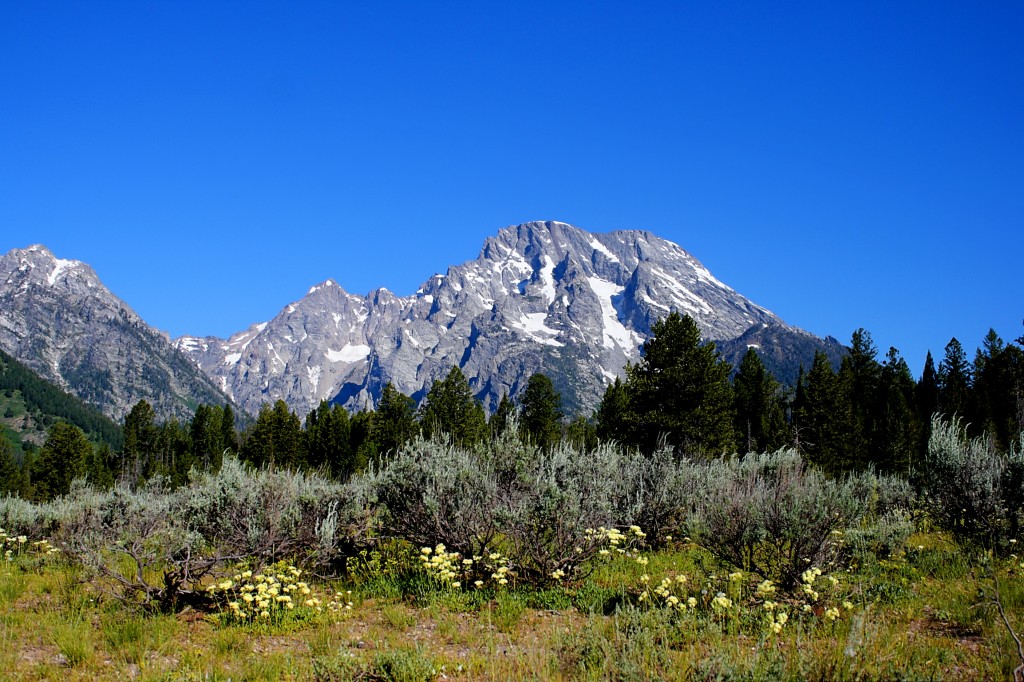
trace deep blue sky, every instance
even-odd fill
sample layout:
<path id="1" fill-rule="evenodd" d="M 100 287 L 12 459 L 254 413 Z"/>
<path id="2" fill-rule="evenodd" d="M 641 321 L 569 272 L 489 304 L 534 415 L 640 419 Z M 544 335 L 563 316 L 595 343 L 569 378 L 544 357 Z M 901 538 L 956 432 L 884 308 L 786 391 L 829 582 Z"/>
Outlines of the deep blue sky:
<path id="1" fill-rule="evenodd" d="M 559 219 L 592 231 L 644 228 L 683 246 L 727 284 L 797 326 L 846 341 L 858 326 L 871 332 L 881 354 L 896 345 L 917 375 L 930 348 L 938 361 L 949 338 L 956 335 L 972 355 L 990 326 L 1009 341 L 1024 333 L 1021 264 L 1024 253 L 1024 2 L 1010 2 L 513 2 L 27 2 L 0 0 L 0 252 L 41 241 L 63 258 L 84 260 L 150 323 L 173 334 L 226 335 L 272 316 L 324 278 L 360 294 L 380 286 L 408 295 L 433 273 L 476 256 L 484 239 L 504 226 L 536 219 Z"/>

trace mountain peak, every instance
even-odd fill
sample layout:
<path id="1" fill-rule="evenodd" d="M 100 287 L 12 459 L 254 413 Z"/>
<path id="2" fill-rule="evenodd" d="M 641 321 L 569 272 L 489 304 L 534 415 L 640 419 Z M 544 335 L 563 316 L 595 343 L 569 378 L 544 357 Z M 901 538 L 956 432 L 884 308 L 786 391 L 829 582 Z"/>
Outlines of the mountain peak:
<path id="1" fill-rule="evenodd" d="M 182 340 L 177 344 L 215 381 L 252 413 L 264 402 L 283 399 L 302 414 L 326 399 L 356 408 L 374 404 L 386 382 L 417 399 L 455 364 L 463 369 L 488 410 L 494 409 L 503 394 L 516 395 L 535 371 L 551 375 L 569 410 L 588 411 L 595 406 L 607 382 L 622 374 L 626 362 L 639 360 L 639 350 L 656 320 L 675 310 L 692 315 L 708 340 L 732 339 L 756 324 L 782 321 L 719 282 L 693 257 L 677 245 L 642 231 L 591 233 L 564 222 L 548 220 L 509 225 L 485 240 L 478 257 L 429 277 L 413 295 L 400 297 L 381 286 L 364 296 L 324 294 L 342 289 L 330 280 L 312 288 L 306 298 L 289 305 L 259 332 L 241 332 L 228 339 Z"/>

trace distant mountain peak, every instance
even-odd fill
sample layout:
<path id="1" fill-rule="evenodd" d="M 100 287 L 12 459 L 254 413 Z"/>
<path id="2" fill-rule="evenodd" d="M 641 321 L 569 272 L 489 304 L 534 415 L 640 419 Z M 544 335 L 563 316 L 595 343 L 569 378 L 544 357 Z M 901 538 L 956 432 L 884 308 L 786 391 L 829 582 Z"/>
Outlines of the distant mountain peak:
<path id="1" fill-rule="evenodd" d="M 516 394 L 535 371 L 550 375 L 572 411 L 593 409 L 608 381 L 622 374 L 625 363 L 636 360 L 654 322 L 674 310 L 692 315 L 708 340 L 736 339 L 754 325 L 766 324 L 779 331 L 789 328 L 769 311 L 747 300 L 713 276 L 698 260 L 676 244 L 639 229 L 594 234 L 564 222 L 549 220 L 510 225 L 485 239 L 477 258 L 428 277 L 413 295 L 401 297 L 382 287 L 362 297 L 345 292 L 331 280 L 312 287 L 306 297 L 290 304 L 263 327 L 247 329 L 227 339 L 184 337 L 174 343 L 249 411 L 280 397 L 302 414 L 325 399 L 356 408 L 373 405 L 387 382 L 417 399 L 455 364 L 462 368 L 487 409 L 494 409 L 503 393 Z"/>
<path id="2" fill-rule="evenodd" d="M 38 244 L 22 249 L 14 249 L 0 257 L 0 348 L 48 379 L 118 420 L 140 399 L 147 399 L 161 417 L 187 416 L 198 402 L 223 403 L 227 397 L 158 331 L 146 325 L 128 305 L 107 289 L 90 266 L 79 261 L 58 258 L 45 246 Z"/>

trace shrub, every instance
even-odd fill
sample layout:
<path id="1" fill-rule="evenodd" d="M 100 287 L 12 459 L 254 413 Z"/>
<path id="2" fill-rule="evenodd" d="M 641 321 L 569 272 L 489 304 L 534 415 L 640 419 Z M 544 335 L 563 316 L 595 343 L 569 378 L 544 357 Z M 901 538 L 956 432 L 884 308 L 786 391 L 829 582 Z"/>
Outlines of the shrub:
<path id="1" fill-rule="evenodd" d="M 394 456 L 382 470 L 370 475 L 376 498 L 385 510 L 381 528 L 384 534 L 403 538 L 419 546 L 435 546 L 440 543 L 464 556 L 482 555 L 496 540 L 498 533 L 496 514 L 501 501 L 494 459 L 485 455 L 482 451 L 457 448 L 439 436 L 430 440 L 418 439 L 407 445 Z"/>
<path id="2" fill-rule="evenodd" d="M 646 544 L 653 548 L 663 546 L 667 537 L 684 532 L 696 511 L 698 501 L 702 496 L 701 469 L 689 460 L 677 460 L 670 448 L 660 448 L 648 456 L 632 450 L 622 455 L 614 498 L 615 518 L 619 524 L 640 526 L 647 535 Z"/>
<path id="3" fill-rule="evenodd" d="M 936 416 L 932 421 L 925 469 L 921 474 L 925 490 L 924 505 L 932 520 L 941 528 L 948 531 L 961 543 L 1003 552 L 1009 551 L 1009 540 L 1019 538 L 1024 517 L 1024 438 L 1007 453 L 998 452 L 990 437 L 967 438 L 959 420 L 946 421 Z"/>
<path id="4" fill-rule="evenodd" d="M 826 566 L 837 557 L 839 531 L 860 520 L 867 507 L 858 498 L 851 480 L 835 481 L 808 467 L 794 450 L 781 450 L 772 454 L 752 454 L 742 458 L 709 461 L 705 466 L 707 491 L 700 513 L 699 542 L 714 555 L 734 565 L 773 580 L 787 589 L 796 588 L 800 575 L 808 565 Z"/>

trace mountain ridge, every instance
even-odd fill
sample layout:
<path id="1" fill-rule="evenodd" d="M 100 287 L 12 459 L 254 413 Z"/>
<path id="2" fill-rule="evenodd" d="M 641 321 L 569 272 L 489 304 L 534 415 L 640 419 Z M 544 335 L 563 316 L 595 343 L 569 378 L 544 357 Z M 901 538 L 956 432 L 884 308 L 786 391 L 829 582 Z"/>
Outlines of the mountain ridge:
<path id="1" fill-rule="evenodd" d="M 185 356 L 176 349 L 165 334 L 147 325 L 129 305 L 106 288 L 88 263 L 58 258 L 43 245 L 35 244 L 23 249 L 13 249 L 0 257 L 0 348 L 52 383 L 100 409 L 117 422 L 141 399 L 149 401 L 160 418 L 189 418 L 198 403 L 223 404 L 229 399 Z"/>
<path id="2" fill-rule="evenodd" d="M 485 239 L 477 258 L 432 275 L 410 296 L 398 296 L 382 286 L 361 296 L 347 292 L 331 278 L 311 287 L 305 296 L 288 304 L 269 321 L 254 324 L 226 338 L 185 336 L 173 340 L 222 390 L 250 411 L 279 398 L 302 414 L 326 399 L 353 408 L 371 407 L 386 382 L 417 399 L 455 364 L 461 367 L 487 410 L 493 410 L 503 393 L 516 394 L 533 372 L 542 371 L 552 377 L 571 411 L 588 411 L 596 405 L 606 383 L 622 373 L 625 363 L 639 359 L 640 347 L 654 322 L 674 309 L 693 316 L 707 341 L 729 342 L 761 324 L 776 339 L 810 336 L 729 288 L 683 248 L 642 229 L 593 234 L 558 220 L 512 225 Z M 760 332 L 761 343 L 775 344 Z"/>

